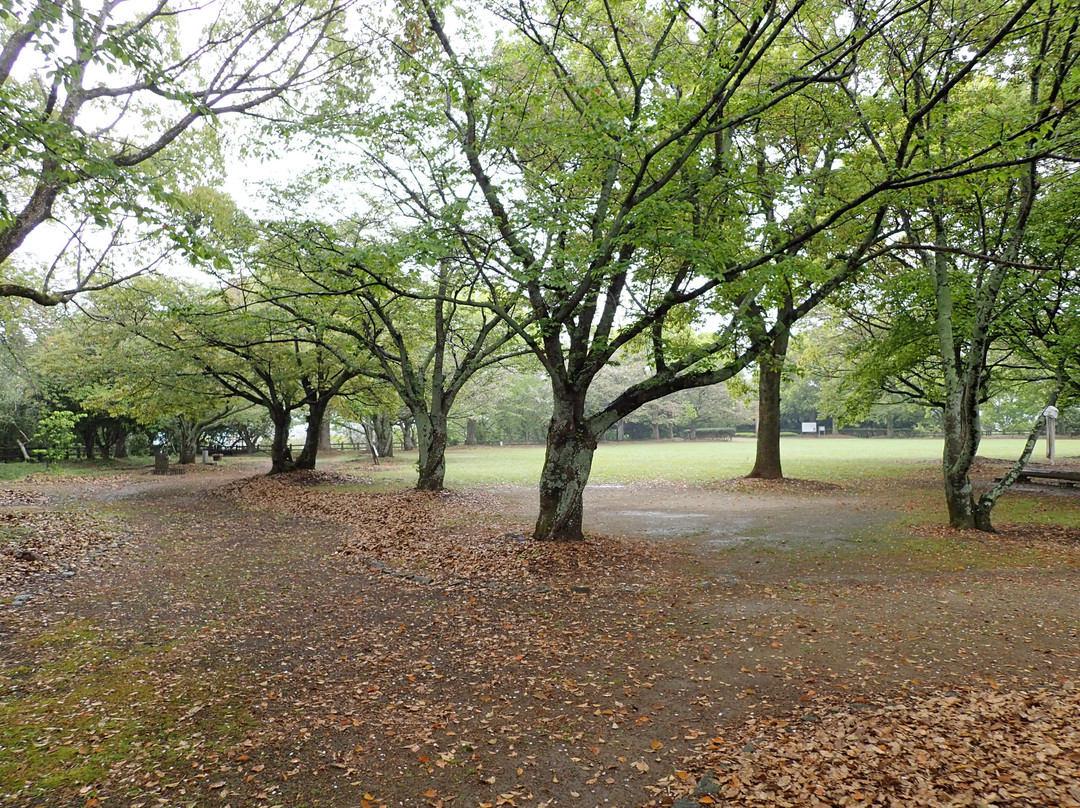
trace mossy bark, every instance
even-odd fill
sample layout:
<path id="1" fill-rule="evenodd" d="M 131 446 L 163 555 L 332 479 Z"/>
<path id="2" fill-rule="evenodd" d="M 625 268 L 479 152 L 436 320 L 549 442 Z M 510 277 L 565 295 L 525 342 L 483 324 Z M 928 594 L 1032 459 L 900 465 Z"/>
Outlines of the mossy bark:
<path id="1" fill-rule="evenodd" d="M 756 445 L 755 463 L 747 478 L 783 479 L 780 446 L 781 420 L 781 389 L 783 366 L 789 342 L 789 332 L 785 331 L 777 337 L 770 349 L 764 353 L 759 361 L 758 431 Z"/>
<path id="2" fill-rule="evenodd" d="M 281 473 L 295 469 L 288 443 L 291 423 L 291 413 L 287 410 L 274 408 L 269 411 L 274 430 L 271 446 L 271 474 Z"/>
<path id="3" fill-rule="evenodd" d="M 325 400 L 320 400 L 309 402 L 304 446 L 296 460 L 296 469 L 314 470 L 316 464 L 323 424 L 325 419 L 325 415 L 329 402 L 329 397 Z"/>
<path id="4" fill-rule="evenodd" d="M 447 419 L 445 413 L 430 413 L 421 411 L 415 414 L 419 453 L 417 490 L 438 491 L 443 489 L 445 474 L 445 453 L 447 442 Z"/>
<path id="5" fill-rule="evenodd" d="M 597 443 L 596 436 L 586 420 L 579 415 L 583 408 L 581 402 L 570 401 L 556 401 L 547 436 L 547 447 L 540 483 L 540 509 L 534 532 L 534 539 L 542 541 L 582 541 L 583 493 L 591 471 L 591 466 Z"/>

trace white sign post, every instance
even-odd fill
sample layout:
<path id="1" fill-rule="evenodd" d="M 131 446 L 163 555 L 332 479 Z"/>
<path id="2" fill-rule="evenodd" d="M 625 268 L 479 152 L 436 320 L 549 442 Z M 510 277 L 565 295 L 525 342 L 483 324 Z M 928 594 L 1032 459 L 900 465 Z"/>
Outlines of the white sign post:
<path id="1" fill-rule="evenodd" d="M 1048 406 L 1043 412 L 1046 422 L 1046 440 L 1047 444 L 1046 455 L 1052 465 L 1054 463 L 1055 455 L 1056 420 L 1059 415 L 1059 410 L 1054 406 Z"/>

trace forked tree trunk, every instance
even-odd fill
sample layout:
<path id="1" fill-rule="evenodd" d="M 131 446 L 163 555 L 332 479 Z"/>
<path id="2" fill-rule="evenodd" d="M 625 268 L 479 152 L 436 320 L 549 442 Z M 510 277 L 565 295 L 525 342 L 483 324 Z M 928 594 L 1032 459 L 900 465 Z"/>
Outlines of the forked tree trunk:
<path id="1" fill-rule="evenodd" d="M 178 448 L 179 460 L 180 464 L 194 464 L 198 452 L 196 440 L 182 440 Z"/>
<path id="2" fill-rule="evenodd" d="M 989 509 L 981 511 L 976 508 L 976 500 L 970 474 L 981 439 L 981 424 L 978 407 L 973 401 L 978 384 L 966 383 L 952 395 L 948 396 L 943 417 L 945 435 L 943 455 L 943 475 L 944 489 L 950 524 L 953 528 L 992 531 Z"/>
<path id="3" fill-rule="evenodd" d="M 172 427 L 174 440 L 180 464 L 193 464 L 196 460 L 199 432 L 194 425 L 183 416 L 178 416 L 174 419 Z"/>
<path id="4" fill-rule="evenodd" d="M 755 463 L 747 478 L 783 479 L 780 446 L 781 418 L 780 412 L 782 372 L 789 340 L 789 332 L 784 331 L 774 342 L 768 352 L 763 353 L 759 362 L 758 430 L 757 434 Z"/>
<path id="5" fill-rule="evenodd" d="M 415 415 L 419 453 L 417 490 L 438 491 L 443 490 L 445 474 L 445 452 L 447 444 L 447 419 L 445 413 L 429 413 L 421 411 Z"/>
<path id="6" fill-rule="evenodd" d="M 546 454 L 540 481 L 540 510 L 533 537 L 541 541 L 582 541 L 583 493 L 588 480 L 597 443 L 596 436 L 580 414 L 583 410 L 583 402 L 556 400 L 548 431 Z"/>

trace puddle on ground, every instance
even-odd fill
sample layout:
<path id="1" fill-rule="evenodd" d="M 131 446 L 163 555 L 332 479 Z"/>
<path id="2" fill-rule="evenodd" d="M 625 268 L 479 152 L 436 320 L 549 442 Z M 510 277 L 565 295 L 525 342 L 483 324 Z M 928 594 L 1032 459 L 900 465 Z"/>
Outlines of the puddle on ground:
<path id="1" fill-rule="evenodd" d="M 650 511 L 628 510 L 621 512 L 623 516 L 653 518 L 658 519 L 680 519 L 707 518 L 709 514 L 699 513 L 683 513 L 663 511 Z"/>
<path id="2" fill-rule="evenodd" d="M 690 552 L 705 555 L 719 553 L 741 545 L 757 545 L 780 549 L 861 541 L 879 531 L 889 531 L 897 516 L 889 510 L 868 509 L 844 496 L 820 497 L 733 494 L 692 487 L 677 489 L 604 483 L 585 488 L 584 531 L 603 534 L 635 536 L 678 545 Z M 535 518 L 536 490 L 520 486 L 509 486 L 498 489 L 498 496 L 515 507 L 523 519 Z"/>

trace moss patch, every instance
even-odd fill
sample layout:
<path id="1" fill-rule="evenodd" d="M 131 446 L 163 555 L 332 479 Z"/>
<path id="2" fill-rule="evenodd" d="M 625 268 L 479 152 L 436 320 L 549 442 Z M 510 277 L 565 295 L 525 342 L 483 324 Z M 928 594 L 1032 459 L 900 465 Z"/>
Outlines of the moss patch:
<path id="1" fill-rule="evenodd" d="M 218 750 L 239 741 L 253 721 L 247 711 L 218 699 L 221 675 L 185 670 L 174 663 L 174 645 L 121 648 L 103 645 L 100 633 L 84 626 L 71 626 L 39 636 L 29 643 L 40 659 L 43 650 L 48 660 L 32 668 L 26 665 L 7 668 L 0 677 L 0 798 L 30 797 L 47 800 L 45 804 L 71 804 L 72 790 L 79 790 L 84 800 L 95 792 L 96 784 L 112 772 L 114 781 L 129 780 L 131 794 L 137 793 L 137 772 L 189 768 L 206 742 Z"/>

